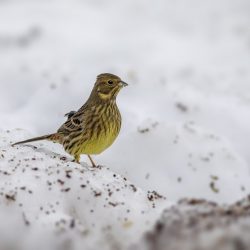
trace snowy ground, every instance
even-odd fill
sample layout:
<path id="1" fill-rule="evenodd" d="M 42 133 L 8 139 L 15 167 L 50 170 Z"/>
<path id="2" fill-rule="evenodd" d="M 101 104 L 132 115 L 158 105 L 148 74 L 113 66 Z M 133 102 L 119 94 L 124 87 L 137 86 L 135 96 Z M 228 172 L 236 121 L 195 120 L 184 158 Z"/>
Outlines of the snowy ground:
<path id="1" fill-rule="evenodd" d="M 250 240 L 249 236 L 250 232 L 250 196 L 229 206 L 220 206 L 215 203 L 203 200 L 189 199 L 180 200 L 177 205 L 165 210 L 153 229 L 144 236 L 140 243 L 133 246 L 132 250 L 174 250 L 178 249 L 193 250 L 199 249 L 200 250 L 240 250 L 238 249 L 248 250 L 250 245 Z"/>
<path id="2" fill-rule="evenodd" d="M 189 0 L 159 0 L 154 2 L 147 0 L 108 1 L 92 0 L 54 0 L 50 1 L 28 0 L 0 0 L 0 92 L 1 142 L 0 155 L 2 150 L 10 151 L 8 157 L 12 157 L 17 154 L 15 162 L 19 160 L 23 162 L 25 157 L 32 158 L 34 153 L 39 158 L 48 157 L 48 161 L 54 171 L 58 168 L 68 169 L 67 163 L 51 159 L 53 153 L 68 156 L 59 145 L 48 143 L 33 143 L 37 148 L 27 147 L 9 150 L 9 142 L 53 132 L 65 121 L 64 114 L 81 106 L 89 95 L 97 74 L 104 72 L 115 73 L 131 85 L 122 91 L 118 98 L 118 103 L 123 117 L 123 126 L 120 136 L 113 146 L 95 159 L 100 164 L 107 167 L 96 171 L 97 178 L 114 174 L 124 176 L 142 192 L 139 200 L 130 193 L 126 193 L 131 201 L 128 206 L 134 201 L 140 207 L 133 217 L 148 203 L 139 204 L 149 190 L 155 190 L 172 202 L 184 197 L 204 198 L 222 203 L 229 203 L 239 200 L 250 192 L 250 37 L 250 0 L 213 0 L 209 1 Z M 5 171 L 9 167 L 14 171 L 16 164 L 1 159 L 0 170 Z M 70 219 L 71 214 L 60 207 L 53 220 L 65 216 Z M 22 178 L 17 168 L 9 190 L 15 189 L 18 180 Z M 32 179 L 32 185 L 39 185 L 29 175 L 33 176 L 33 171 L 28 172 L 23 180 L 22 185 Z M 43 165 L 40 161 L 31 162 L 29 166 L 48 169 L 48 164 Z M 79 192 L 77 184 L 69 182 L 75 193 Z M 84 168 L 87 160 L 83 155 L 82 160 Z M 77 174 L 80 167 L 72 164 Z M 71 204 L 75 204 L 77 198 L 73 196 Z M 41 170 L 41 176 L 46 176 L 45 170 Z M 88 171 L 88 176 L 94 181 L 94 177 Z M 146 222 L 138 216 L 139 223 Z M 49 156 L 44 156 L 45 151 L 49 150 Z M 4 178 L 1 187 L 6 188 Z M 42 184 L 39 193 L 45 189 Z M 113 182 L 108 176 L 107 182 Z M 100 178 L 97 185 L 102 185 Z"/>
<path id="3" fill-rule="evenodd" d="M 117 174 L 104 167 L 93 169 L 84 164 L 80 165 L 61 155 L 53 153 L 49 142 L 40 143 L 44 149 L 28 146 L 13 148 L 5 145 L 10 143 L 10 138 L 15 138 L 20 131 L 9 133 L 0 133 L 1 142 L 0 167 L 0 176 L 1 180 L 0 187 L 0 250 L 10 249 L 21 250 L 72 249 L 76 250 L 85 249 L 125 249 L 139 240 L 145 231 L 150 229 L 164 207 L 170 204 L 165 198 L 153 190 L 145 191 L 137 187 L 124 177 Z"/>

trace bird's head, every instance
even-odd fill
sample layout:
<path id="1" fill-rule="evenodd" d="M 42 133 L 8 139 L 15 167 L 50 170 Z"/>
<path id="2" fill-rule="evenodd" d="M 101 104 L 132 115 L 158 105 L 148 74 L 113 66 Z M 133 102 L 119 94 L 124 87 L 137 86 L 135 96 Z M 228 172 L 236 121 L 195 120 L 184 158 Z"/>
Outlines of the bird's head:
<path id="1" fill-rule="evenodd" d="M 117 76 L 109 73 L 104 73 L 97 76 L 97 79 L 93 90 L 101 100 L 106 101 L 112 100 L 115 99 L 120 90 L 124 87 L 128 85 L 128 84 L 121 80 L 120 77 Z"/>

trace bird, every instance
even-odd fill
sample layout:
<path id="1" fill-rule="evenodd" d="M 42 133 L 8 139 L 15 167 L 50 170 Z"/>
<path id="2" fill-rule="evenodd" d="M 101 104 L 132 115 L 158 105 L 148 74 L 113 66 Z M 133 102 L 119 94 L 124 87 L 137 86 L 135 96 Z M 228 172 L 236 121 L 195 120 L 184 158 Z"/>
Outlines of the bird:
<path id="1" fill-rule="evenodd" d="M 87 155 L 93 167 L 97 167 L 91 156 L 92 155 L 96 155 L 101 153 L 113 144 L 120 131 L 121 127 L 122 118 L 116 102 L 116 97 L 122 88 L 129 85 L 116 75 L 109 73 L 103 73 L 98 75 L 93 88 L 88 99 L 78 111 L 72 111 L 66 114 L 67 118 L 66 122 L 60 126 L 56 133 L 41 136 L 14 143 L 12 146 L 42 140 L 48 140 L 63 145 L 66 152 L 73 156 L 75 162 L 80 163 L 80 156 L 83 154 Z"/>

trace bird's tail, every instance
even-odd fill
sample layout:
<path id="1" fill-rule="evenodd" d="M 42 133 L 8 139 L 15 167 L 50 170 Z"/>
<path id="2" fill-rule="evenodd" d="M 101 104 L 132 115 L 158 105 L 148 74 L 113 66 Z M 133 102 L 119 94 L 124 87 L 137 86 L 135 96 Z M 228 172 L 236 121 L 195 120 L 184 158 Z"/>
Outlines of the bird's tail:
<path id="1" fill-rule="evenodd" d="M 21 144 L 35 141 L 44 140 L 49 140 L 55 142 L 60 142 L 60 139 L 61 137 L 59 133 L 53 133 L 55 134 L 43 135 L 45 136 L 36 137 L 22 141 L 17 142 L 11 145 L 13 146 Z"/>

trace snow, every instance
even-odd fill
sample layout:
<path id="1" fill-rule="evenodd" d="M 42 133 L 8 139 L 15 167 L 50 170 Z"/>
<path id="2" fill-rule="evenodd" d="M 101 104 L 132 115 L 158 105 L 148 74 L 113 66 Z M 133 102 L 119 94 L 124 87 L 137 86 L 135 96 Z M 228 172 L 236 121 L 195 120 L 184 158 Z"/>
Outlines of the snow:
<path id="1" fill-rule="evenodd" d="M 0 160 L 0 171 L 11 169 L 13 178 L 1 174 L 1 187 L 9 191 L 24 185 L 38 193 L 37 197 L 18 190 L 18 199 L 23 200 L 24 208 L 19 208 L 12 201 L 6 211 L 6 201 L 0 207 L 3 211 L 0 216 L 10 218 L 5 222 L 10 226 L 5 236 L 7 242 L 13 227 L 20 228 L 19 239 L 24 234 L 22 209 L 28 211 L 28 203 L 33 204 L 27 217 L 38 230 L 29 230 L 37 234 L 31 239 L 39 238 L 55 228 L 51 225 L 63 218 L 69 223 L 74 217 L 66 203 L 76 207 L 80 227 L 75 233 L 65 228 L 67 236 L 78 237 L 94 220 L 89 213 L 93 206 L 102 225 L 108 225 L 104 218 L 115 211 L 125 217 L 123 209 L 107 209 L 105 216 L 100 210 L 104 197 L 92 198 L 90 191 L 79 189 L 80 168 L 84 170 L 85 178 L 90 178 L 92 188 L 102 189 L 104 184 L 115 182 L 119 187 L 123 185 L 122 177 L 116 182 L 112 175 L 123 176 L 138 189 L 139 198 L 127 189 L 116 195 L 116 199 L 124 201 L 127 207 L 135 207 L 132 218 L 139 223 L 128 234 L 119 229 L 116 216 L 112 217 L 112 237 L 118 238 L 119 245 L 130 244 L 131 236 L 137 231 L 141 234 L 146 230 L 145 221 L 139 211 L 148 208 L 150 225 L 158 214 L 149 209 L 151 203 L 145 199 L 148 190 L 154 190 L 165 196 L 170 203 L 185 197 L 208 199 L 220 203 L 233 203 L 250 193 L 250 114 L 250 56 L 250 2 L 246 0 L 222 0 L 218 1 L 180 0 L 137 1 L 63 0 L 42 1 L 36 0 L 1 0 L 0 5 L 0 88 L 1 145 L 0 153 L 5 150 L 5 158 Z M 82 166 L 70 163 L 71 157 L 65 153 L 60 145 L 42 141 L 15 148 L 8 146 L 12 142 L 54 132 L 65 120 L 64 114 L 72 110 L 76 110 L 86 101 L 97 75 L 104 72 L 118 74 L 129 86 L 121 91 L 117 100 L 123 119 L 122 131 L 113 146 L 93 159 L 103 168 L 92 170 L 86 157 L 81 158 Z M 72 192 L 61 195 L 58 182 L 52 192 L 47 191 L 46 183 L 34 178 L 33 167 L 38 167 L 41 178 L 62 178 L 65 170 L 73 168 L 74 180 L 67 180 Z M 59 199 L 61 204 L 54 215 L 44 216 L 38 211 L 37 200 L 44 205 L 48 199 Z M 86 236 L 89 246 L 108 244 L 103 237 Z M 88 200 L 86 210 L 79 212 L 77 196 L 80 191 L 85 197 L 79 206 Z M 59 175 L 46 176 L 49 167 L 54 171 L 62 168 Z M 38 160 L 28 162 L 29 167 L 25 167 L 25 158 Z M 66 161 L 57 159 L 65 155 Z M 20 167 L 14 169 L 20 159 Z M 75 242 L 81 244 L 80 236 Z M 14 162 L 7 162 L 15 156 Z M 15 222 L 14 216 L 21 217 Z M 41 228 L 44 223 L 48 230 Z M 21 169 L 27 169 L 23 174 Z M 97 238 L 100 242 L 94 243 Z"/>
<path id="2" fill-rule="evenodd" d="M 207 250 L 216 249 L 220 250 L 237 249 L 249 249 L 250 242 L 249 235 L 250 230 L 249 209 L 250 197 L 249 197 L 229 206 L 223 206 L 203 200 L 190 199 L 182 199 L 177 205 L 165 210 L 153 229 L 145 235 L 139 244 L 134 245 L 132 249 L 162 250 L 167 249 L 171 250 L 178 249 L 196 250 L 194 249 Z"/>
<path id="3" fill-rule="evenodd" d="M 27 135 L 24 131 L 16 130 L 8 133 L 3 132 L 0 134 L 1 142 L 0 173 L 1 178 L 0 191 L 0 211 L 1 220 L 0 231 L 4 233 L 0 237 L 0 249 L 29 249 L 54 249 L 65 244 L 70 244 L 71 249 L 82 249 L 83 244 L 86 249 L 111 249 L 124 248 L 139 240 L 144 231 L 152 226 L 163 207 L 170 204 L 165 198 L 160 196 L 152 190 L 147 192 L 137 187 L 124 177 L 113 172 L 106 167 L 90 168 L 85 164 L 72 163 L 71 160 L 58 154 L 53 153 L 50 142 L 40 143 L 40 149 L 33 146 L 13 147 L 9 146 L 10 139 L 18 137 L 20 133 Z M 42 245 L 39 244 L 45 240 Z"/>

